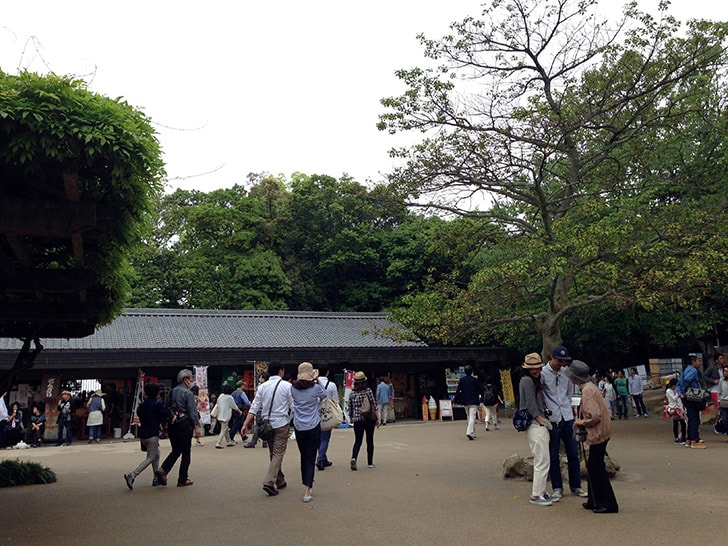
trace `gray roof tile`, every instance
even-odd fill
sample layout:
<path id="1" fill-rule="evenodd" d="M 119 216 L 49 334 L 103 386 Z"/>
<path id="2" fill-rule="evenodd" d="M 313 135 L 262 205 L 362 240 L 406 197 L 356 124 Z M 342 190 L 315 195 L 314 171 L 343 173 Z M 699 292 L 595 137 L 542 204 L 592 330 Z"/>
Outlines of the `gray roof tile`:
<path id="1" fill-rule="evenodd" d="M 425 347 L 421 342 L 398 342 L 371 334 L 373 327 L 383 328 L 395 325 L 386 313 L 342 313 L 322 312 L 187 310 L 153 309 L 126 309 L 112 324 L 99 328 L 92 336 L 76 339 L 42 339 L 45 349 L 158 349 L 211 348 L 257 348 L 398 347 Z M 22 346 L 16 339 L 0 338 L 0 350 L 18 349 Z"/>

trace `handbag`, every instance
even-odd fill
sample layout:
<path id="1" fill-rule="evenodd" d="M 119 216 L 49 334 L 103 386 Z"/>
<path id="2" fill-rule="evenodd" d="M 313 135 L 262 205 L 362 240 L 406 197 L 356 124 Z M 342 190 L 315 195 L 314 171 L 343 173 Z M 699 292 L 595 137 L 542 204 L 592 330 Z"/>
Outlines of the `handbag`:
<path id="1" fill-rule="evenodd" d="M 211 412 L 211 417 L 216 418 L 218 417 L 218 404 L 216 404 L 213 408 Z"/>
<path id="2" fill-rule="evenodd" d="M 719 400 L 719 407 L 721 408 L 728 409 L 728 399 L 723 399 Z"/>
<path id="3" fill-rule="evenodd" d="M 516 430 L 520 432 L 526 431 L 530 426 L 532 424 L 533 418 L 528 410 L 529 409 L 519 409 L 514 412 L 513 417 L 513 425 Z"/>
<path id="4" fill-rule="evenodd" d="M 323 431 L 334 429 L 343 423 L 343 412 L 339 404 L 334 400 L 328 397 L 319 403 L 320 426 Z"/>
<path id="5" fill-rule="evenodd" d="M 685 397 L 687 402 L 695 404 L 705 404 L 711 397 L 710 392 L 704 389 L 700 388 L 689 388 L 685 393 Z"/>
<path id="6" fill-rule="evenodd" d="M 375 408 L 372 405 L 370 401 L 367 393 L 364 393 L 364 397 L 361 404 L 361 413 L 363 417 L 368 420 L 373 421 L 377 421 L 377 416 Z"/>
<path id="7" fill-rule="evenodd" d="M 265 441 L 269 440 L 273 434 L 273 428 L 270 422 L 270 417 L 275 396 L 277 389 L 280 384 L 281 380 L 276 383 L 273 393 L 270 404 L 268 413 L 267 418 L 262 418 L 262 414 L 260 414 L 255 418 L 257 419 L 260 417 L 258 424 L 258 437 Z"/>

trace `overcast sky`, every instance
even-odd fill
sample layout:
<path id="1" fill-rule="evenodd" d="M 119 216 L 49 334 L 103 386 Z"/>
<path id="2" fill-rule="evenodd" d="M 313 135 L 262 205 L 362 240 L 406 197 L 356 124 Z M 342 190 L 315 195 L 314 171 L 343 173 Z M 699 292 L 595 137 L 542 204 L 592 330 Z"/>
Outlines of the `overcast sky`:
<path id="1" fill-rule="evenodd" d="M 121 97 L 142 110 L 154 121 L 165 155 L 170 186 L 206 191 L 245 182 L 249 172 L 268 172 L 289 177 L 295 171 L 339 177 L 346 172 L 360 182 L 380 181 L 393 165 L 387 153 L 399 140 L 376 129 L 381 98 L 398 94 L 402 89 L 393 71 L 425 64 L 416 35 L 422 31 L 432 39 L 448 32 L 449 23 L 480 12 L 480 0 L 371 0 L 357 3 L 345 0 L 288 0 L 191 2 L 158 0 L 111 2 L 95 0 L 15 0 L 0 2 L 0 69 L 14 75 L 20 68 L 42 73 L 72 74 L 87 80 L 90 90 L 112 97 Z M 709 0 L 674 0 L 672 12 L 680 19 L 692 17 L 728 20 L 728 3 Z M 640 0 L 645 9 L 655 11 L 659 0 Z M 608 5 L 623 4 L 613 0 Z"/>

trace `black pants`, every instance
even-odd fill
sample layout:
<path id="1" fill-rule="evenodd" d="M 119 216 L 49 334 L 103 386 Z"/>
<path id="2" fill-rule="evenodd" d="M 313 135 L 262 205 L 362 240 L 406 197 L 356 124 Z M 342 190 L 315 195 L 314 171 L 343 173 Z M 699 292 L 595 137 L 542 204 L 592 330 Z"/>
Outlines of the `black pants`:
<path id="1" fill-rule="evenodd" d="M 613 491 L 606 469 L 604 460 L 608 440 L 602 443 L 590 445 L 587 461 L 587 468 L 589 483 L 588 496 L 588 504 L 595 508 L 604 508 L 614 511 L 618 511 L 618 504 Z"/>
<path id="2" fill-rule="evenodd" d="M 178 484 L 185 483 L 188 478 L 188 473 L 191 460 L 191 444 L 194 428 L 190 426 L 180 425 L 173 425 L 169 427 L 169 438 L 172 450 L 160 467 L 168 474 L 176 463 L 177 459 L 181 457 L 178 480 Z"/>
<path id="3" fill-rule="evenodd" d="M 684 441 L 686 438 L 686 424 L 684 419 L 673 419 L 673 431 L 675 439 L 682 438 Z M 678 435 L 678 427 L 681 431 L 682 434 Z"/>
<path id="4" fill-rule="evenodd" d="M 367 465 L 373 465 L 374 447 L 374 430 L 376 426 L 376 422 L 366 419 L 363 420 L 354 422 L 354 428 L 355 440 L 352 452 L 352 459 L 357 459 L 363 440 L 364 435 L 366 434 L 367 452 Z"/>

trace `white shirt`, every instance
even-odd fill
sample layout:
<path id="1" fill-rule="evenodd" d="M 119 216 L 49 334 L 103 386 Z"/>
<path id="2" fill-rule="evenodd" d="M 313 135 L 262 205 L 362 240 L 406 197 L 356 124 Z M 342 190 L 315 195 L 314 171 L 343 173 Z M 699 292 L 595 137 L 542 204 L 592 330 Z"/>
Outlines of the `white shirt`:
<path id="1" fill-rule="evenodd" d="M 322 386 L 325 390 L 329 398 L 340 404 L 338 390 L 335 383 L 333 381 L 329 381 L 329 377 L 319 377 L 318 381 Z"/>
<path id="2" fill-rule="evenodd" d="M 216 405 L 218 414 L 217 419 L 222 422 L 228 422 L 232 416 L 233 411 L 238 409 L 234 399 L 231 395 L 225 393 L 221 393 L 218 398 Z"/>
<path id="3" fill-rule="evenodd" d="M 273 428 L 280 428 L 290 422 L 290 413 L 293 403 L 293 399 L 291 393 L 291 384 L 287 381 L 283 381 L 280 376 L 276 375 L 271 377 L 257 389 L 256 395 L 252 403 L 249 411 L 256 415 L 260 414 L 262 418 L 269 419 Z M 278 385 L 277 391 L 274 389 Z M 271 409 L 271 400 L 273 404 Z M 270 418 L 268 416 L 270 409 Z"/>
<path id="4" fill-rule="evenodd" d="M 6 421 L 8 418 L 8 412 L 7 407 L 4 401 L 4 397 L 0 397 L 0 421 Z"/>

